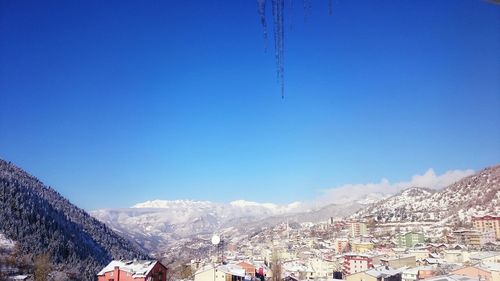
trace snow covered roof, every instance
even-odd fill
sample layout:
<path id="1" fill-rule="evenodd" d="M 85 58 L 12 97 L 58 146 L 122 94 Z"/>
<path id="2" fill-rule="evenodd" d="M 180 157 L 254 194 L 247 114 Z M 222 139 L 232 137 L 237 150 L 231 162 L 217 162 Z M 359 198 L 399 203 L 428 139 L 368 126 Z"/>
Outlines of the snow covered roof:
<path id="1" fill-rule="evenodd" d="M 383 277 L 388 277 L 403 273 L 402 272 L 402 270 L 395 269 L 383 267 L 378 267 L 376 268 L 370 269 L 364 272 L 367 274 L 376 278 Z"/>
<path id="2" fill-rule="evenodd" d="M 458 275 L 443 275 L 445 276 L 440 276 L 434 277 L 427 279 L 424 280 L 428 281 L 479 281 L 479 279 L 475 278 L 471 278 L 466 276 Z"/>
<path id="3" fill-rule="evenodd" d="M 423 271 L 430 271 L 435 270 L 435 268 L 431 266 L 418 266 L 420 267 L 415 267 L 406 269 L 402 272 L 405 273 L 411 273 L 415 274 L 422 270 Z"/>
<path id="4" fill-rule="evenodd" d="M 379 260 L 383 261 L 394 261 L 402 259 L 413 258 L 415 258 L 415 255 L 408 254 L 406 255 L 398 256 L 384 257 Z"/>
<path id="5" fill-rule="evenodd" d="M 221 265 L 217 267 L 217 270 L 223 272 L 227 274 L 230 274 L 234 276 L 245 277 L 245 271 L 241 266 L 234 264 L 228 264 L 224 265 Z"/>
<path id="6" fill-rule="evenodd" d="M 470 259 L 473 260 L 480 260 L 497 256 L 500 256 L 500 252 L 476 252 L 475 254 L 470 256 Z"/>
<path id="7" fill-rule="evenodd" d="M 426 258 L 423 260 L 430 264 L 442 264 L 446 262 L 441 259 L 435 258 Z"/>
<path id="8" fill-rule="evenodd" d="M 158 261 L 152 260 L 135 260 L 131 261 L 123 260 L 113 260 L 96 275 L 100 276 L 103 275 L 107 272 L 113 271 L 115 267 L 119 267 L 120 270 L 132 273 L 132 277 L 146 277 Z"/>
<path id="9" fill-rule="evenodd" d="M 488 270 L 492 271 L 496 271 L 500 272 L 500 263 L 483 263 L 479 266 L 481 267 Z"/>
<path id="10" fill-rule="evenodd" d="M 16 275 L 14 276 L 10 276 L 6 279 L 9 280 L 27 280 L 29 276 L 27 275 Z"/>

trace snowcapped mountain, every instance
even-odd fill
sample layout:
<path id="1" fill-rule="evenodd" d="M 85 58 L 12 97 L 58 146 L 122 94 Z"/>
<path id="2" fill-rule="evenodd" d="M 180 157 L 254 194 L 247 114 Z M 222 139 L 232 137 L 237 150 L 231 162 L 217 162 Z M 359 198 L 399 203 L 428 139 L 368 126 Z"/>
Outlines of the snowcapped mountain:
<path id="1" fill-rule="evenodd" d="M 441 222 L 457 218 L 463 220 L 474 214 L 499 212 L 500 200 L 499 196 L 500 166 L 496 166 L 460 180 L 441 190 L 418 187 L 408 188 L 393 196 L 385 193 L 375 192 L 362 195 L 358 193 L 346 196 L 345 190 L 340 193 L 335 204 L 316 205 L 296 202 L 286 205 L 239 200 L 228 203 L 219 203 L 207 201 L 177 200 L 154 200 L 136 204 L 130 208 L 118 209 L 106 209 L 94 211 L 90 214 L 126 237 L 138 243 L 147 249 L 160 251 L 183 242 L 189 244 L 192 239 L 208 239 L 212 233 L 229 231 L 234 237 L 246 233 L 255 233 L 285 221 L 296 222 L 314 222 L 325 221 L 331 217 L 370 217 L 383 222 L 427 221 Z"/>
<path id="2" fill-rule="evenodd" d="M 413 187 L 408 189 L 359 211 L 353 216 L 358 217 L 371 217 L 378 221 L 387 222 L 428 221 L 433 221 L 446 223 L 451 222 L 465 221 L 469 220 L 472 215 L 476 215 L 488 213 L 500 214 L 500 165 L 487 168 L 475 174 L 462 179 L 441 190 L 434 190 L 426 188 Z"/>
<path id="3" fill-rule="evenodd" d="M 90 214 L 123 235 L 150 249 L 161 245 L 165 246 L 177 240 L 198 235 L 212 233 L 223 227 L 230 227 L 239 223 L 256 221 L 266 217 L 283 215 L 300 211 L 301 203 L 293 203 L 286 205 L 278 205 L 270 203 L 262 203 L 240 200 L 226 204 L 207 201 L 177 200 L 154 200 L 136 204 L 130 208 L 118 209 L 105 209 L 93 211 Z"/>
<path id="4" fill-rule="evenodd" d="M 297 211 L 301 206 L 301 202 L 294 202 L 287 205 L 279 205 L 271 203 L 260 203 L 251 201 L 241 200 L 232 201 L 228 204 L 218 203 L 207 201 L 179 200 L 153 200 L 136 204 L 131 208 L 144 208 L 167 209 L 174 212 L 183 212 L 186 210 L 190 211 L 194 210 L 195 211 L 214 212 L 219 216 L 224 218 L 238 216 L 245 214 L 245 216 L 263 216 L 283 214 Z"/>

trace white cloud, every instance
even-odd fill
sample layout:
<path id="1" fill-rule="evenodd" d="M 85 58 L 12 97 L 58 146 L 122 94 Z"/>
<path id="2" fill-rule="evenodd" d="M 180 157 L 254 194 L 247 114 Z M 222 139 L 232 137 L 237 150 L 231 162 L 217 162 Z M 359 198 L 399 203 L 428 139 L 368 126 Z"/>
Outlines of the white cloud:
<path id="1" fill-rule="evenodd" d="M 383 178 L 377 183 L 355 184 L 347 184 L 328 189 L 322 191 L 322 195 L 316 200 L 318 205 L 323 205 L 333 203 L 344 203 L 358 200 L 373 201 L 396 193 L 404 189 L 411 187 L 426 187 L 436 189 L 441 189 L 467 176 L 474 174 L 474 171 L 470 169 L 464 170 L 451 170 L 437 176 L 433 169 L 428 169 L 423 175 L 413 175 L 409 181 L 405 181 L 392 183 L 387 179 Z"/>

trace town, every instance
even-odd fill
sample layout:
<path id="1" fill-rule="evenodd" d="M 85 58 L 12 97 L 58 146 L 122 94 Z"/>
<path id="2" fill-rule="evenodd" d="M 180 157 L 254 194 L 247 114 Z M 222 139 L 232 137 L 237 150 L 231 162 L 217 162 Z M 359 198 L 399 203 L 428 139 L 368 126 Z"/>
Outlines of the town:
<path id="1" fill-rule="evenodd" d="M 471 225 L 451 228 L 446 226 L 437 227 L 427 223 L 385 224 L 377 224 L 370 220 L 345 220 L 331 218 L 328 222 L 300 224 L 285 222 L 254 235 L 232 239 L 223 234 L 212 237 L 212 251 L 205 256 L 195 258 L 174 270 L 154 261 L 113 261 L 98 274 L 99 281 L 142 280 L 238 281 L 245 280 L 301 281 L 308 280 L 322 281 L 335 280 L 360 281 L 413 281 L 417 280 L 442 281 L 451 280 L 470 281 L 500 281 L 500 216 L 485 215 L 473 217 Z"/>

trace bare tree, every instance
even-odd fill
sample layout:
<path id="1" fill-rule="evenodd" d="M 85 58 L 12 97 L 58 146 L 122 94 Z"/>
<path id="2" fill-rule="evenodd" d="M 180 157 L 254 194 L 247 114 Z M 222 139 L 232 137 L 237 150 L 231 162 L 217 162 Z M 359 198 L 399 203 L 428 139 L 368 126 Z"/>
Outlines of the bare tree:
<path id="1" fill-rule="evenodd" d="M 50 255 L 47 253 L 46 253 L 35 256 L 34 261 L 34 280 L 37 281 L 48 281 L 49 274 L 51 269 Z"/>
<path id="2" fill-rule="evenodd" d="M 273 281 L 281 281 L 282 271 L 282 262 L 280 257 L 276 250 L 273 251 L 273 252 L 271 264 L 272 280 Z"/>

